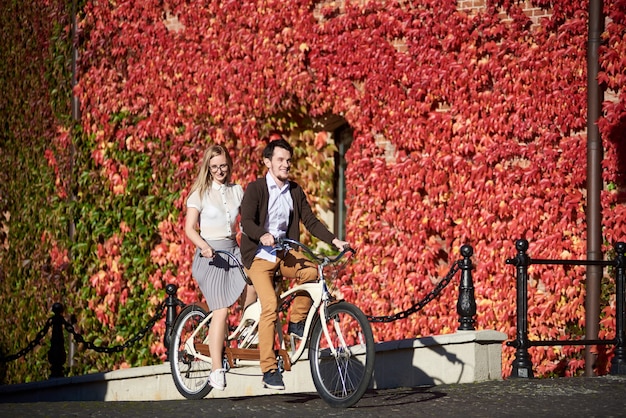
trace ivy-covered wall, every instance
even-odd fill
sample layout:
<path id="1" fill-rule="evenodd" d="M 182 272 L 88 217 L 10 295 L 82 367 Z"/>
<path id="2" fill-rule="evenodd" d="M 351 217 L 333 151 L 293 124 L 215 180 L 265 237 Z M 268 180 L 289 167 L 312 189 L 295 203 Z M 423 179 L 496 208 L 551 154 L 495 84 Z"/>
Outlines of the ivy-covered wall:
<path id="1" fill-rule="evenodd" d="M 235 180 L 244 185 L 263 172 L 260 162 L 263 136 L 275 128 L 288 134 L 297 148 L 295 178 L 308 188 L 314 203 L 323 209 L 331 205 L 334 143 L 328 133 L 314 130 L 315 122 L 330 116 L 341 118 L 353 129 L 354 139 L 347 155 L 347 238 L 358 250 L 357 261 L 337 284 L 343 296 L 371 315 L 389 315 L 414 305 L 444 276 L 466 242 L 474 247 L 477 328 L 499 330 L 515 337 L 515 273 L 503 262 L 514 254 L 514 240 L 523 237 L 531 242 L 531 256 L 546 258 L 585 258 L 586 94 L 587 1 L 485 1 L 479 8 L 451 0 L 320 2 L 307 0 L 221 1 L 156 0 L 79 3 L 79 60 L 77 94 L 81 104 L 81 120 L 75 124 L 70 120 L 70 10 L 61 2 L 27 2 L 23 7 L 7 0 L 2 3 L 5 44 L 0 46 L 2 95 L 2 195 L 1 303 L 13 314 L 0 319 L 11 332 L 0 337 L 0 349 L 6 354 L 20 350 L 48 318 L 52 302 L 62 301 L 78 321 L 76 328 L 95 344 L 117 345 L 138 333 L 164 298 L 164 285 L 176 282 L 181 300 L 190 301 L 200 296 L 189 273 L 193 250 L 183 234 L 184 204 L 201 153 L 212 141 L 226 144 L 234 152 Z M 608 92 L 600 125 L 604 147 L 603 231 L 607 249 L 626 234 L 623 188 L 625 106 L 626 25 L 624 0 L 604 0 L 607 23 L 601 55 L 601 81 Z M 532 268 L 530 294 L 532 339 L 577 335 L 584 325 L 584 269 L 554 270 Z M 449 286 L 440 298 L 409 319 L 373 326 L 377 341 L 453 332 L 457 328 L 456 289 Z M 81 350 L 72 374 L 157 363 L 164 359 L 163 319 L 138 346 L 110 356 Z M 580 347 L 531 349 L 538 374 L 579 374 L 584 364 Z M 25 359 L 8 364 L 7 383 L 47 378 L 44 347 Z M 601 337 L 613 336 L 614 298 L 606 291 Z M 549 16 L 541 19 L 525 14 L 528 4 Z M 505 348 L 504 373 L 509 374 L 512 351 Z M 606 373 L 606 355 L 596 367 Z M 34 60 L 19 60 L 30 53 Z"/>
<path id="2" fill-rule="evenodd" d="M 59 195 L 55 168 L 47 162 L 55 157 L 51 149 L 59 144 L 70 120 L 69 95 L 70 57 L 68 40 L 69 11 L 63 1 L 41 2 L 8 0 L 0 2 L 0 28 L 2 39 L 0 43 L 0 303 L 3 313 L 0 326 L 4 329 L 0 342 L 0 354 L 5 355 L 12 354 L 25 347 L 35 336 L 50 315 L 52 303 L 62 300 L 65 289 L 71 279 L 67 273 L 68 259 L 62 255 L 68 247 L 68 219 L 63 197 Z M 8 382 L 23 382 L 47 377 L 49 373 L 46 348 L 42 347 L 27 357 L 8 364 Z M 60 159 L 58 167 L 62 173 L 66 168 Z M 6 367 L 2 364 L 2 376 L 6 375 Z"/>

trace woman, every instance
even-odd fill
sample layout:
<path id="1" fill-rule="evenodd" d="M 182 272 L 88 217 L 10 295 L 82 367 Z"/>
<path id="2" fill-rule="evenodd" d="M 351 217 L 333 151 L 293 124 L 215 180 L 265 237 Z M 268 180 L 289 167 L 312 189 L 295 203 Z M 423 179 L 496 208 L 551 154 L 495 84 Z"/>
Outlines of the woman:
<path id="1" fill-rule="evenodd" d="M 197 248 L 192 267 L 192 273 L 199 286 L 206 301 L 213 313 L 209 334 L 209 346 L 212 362 L 212 370 L 209 377 L 210 383 L 216 390 L 223 390 L 226 386 L 225 371 L 222 367 L 223 349 L 227 323 L 228 309 L 241 295 L 246 285 L 239 268 L 228 268 L 233 263 L 220 255 L 216 256 L 215 250 L 225 250 L 231 252 L 240 259 L 240 251 L 236 241 L 236 222 L 243 193 L 242 186 L 230 182 L 232 167 L 232 160 L 227 150 L 222 145 L 215 145 L 208 148 L 203 157 L 198 177 L 193 184 L 187 202 L 187 211 L 185 223 L 185 234 Z M 252 286 L 248 286 L 244 307 L 253 302 L 256 296 Z"/>

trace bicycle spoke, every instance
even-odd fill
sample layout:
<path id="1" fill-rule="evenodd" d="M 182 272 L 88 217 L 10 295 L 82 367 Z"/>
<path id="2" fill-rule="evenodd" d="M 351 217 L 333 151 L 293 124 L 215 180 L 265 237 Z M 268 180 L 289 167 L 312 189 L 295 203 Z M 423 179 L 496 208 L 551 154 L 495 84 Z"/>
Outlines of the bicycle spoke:
<path id="1" fill-rule="evenodd" d="M 316 387 L 324 400 L 332 406 L 348 407 L 357 402 L 363 394 L 369 384 L 373 370 L 374 352 L 373 339 L 369 325 L 361 311 L 353 305 L 343 302 L 329 307 L 327 320 L 328 336 L 323 331 L 322 322 L 317 323 L 311 338 L 310 355 L 311 369 Z"/>
<path id="2" fill-rule="evenodd" d="M 198 328 L 207 315 L 205 311 L 195 306 L 188 306 L 181 313 L 177 319 L 173 329 L 170 344 L 170 365 L 173 379 L 179 393 L 188 399 L 202 399 L 211 389 L 209 382 L 209 376 L 211 369 L 211 364 L 193 355 L 193 350 L 196 345 L 206 342 L 208 334 L 208 324 Z"/>

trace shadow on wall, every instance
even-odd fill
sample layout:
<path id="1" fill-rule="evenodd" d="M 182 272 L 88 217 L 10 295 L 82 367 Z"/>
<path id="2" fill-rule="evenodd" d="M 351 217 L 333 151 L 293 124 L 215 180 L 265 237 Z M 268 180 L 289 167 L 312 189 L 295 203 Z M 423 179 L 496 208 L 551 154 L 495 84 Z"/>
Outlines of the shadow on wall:
<path id="1" fill-rule="evenodd" d="M 388 388 L 428 386 L 455 383 L 462 383 L 465 370 L 465 363 L 454 353 L 450 351 L 431 337 L 423 337 L 419 340 L 423 348 L 417 350 L 407 347 L 400 347 L 393 351 L 384 351 L 377 352 L 375 370 L 372 385 L 375 384 L 377 388 L 383 387 Z"/>

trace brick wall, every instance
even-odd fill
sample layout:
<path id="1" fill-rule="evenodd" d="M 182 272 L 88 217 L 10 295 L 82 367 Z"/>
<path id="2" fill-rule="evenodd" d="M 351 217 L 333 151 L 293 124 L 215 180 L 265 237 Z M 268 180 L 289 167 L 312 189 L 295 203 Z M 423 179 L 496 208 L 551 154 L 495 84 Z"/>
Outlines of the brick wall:
<path id="1" fill-rule="evenodd" d="M 477 9 L 481 9 L 485 7 L 486 0 L 458 0 L 457 2 L 457 6 L 459 10 Z"/>
<path id="2" fill-rule="evenodd" d="M 521 4 L 525 14 L 530 18 L 534 25 L 540 24 L 540 19 L 551 16 L 551 10 L 539 8 L 532 5 L 531 1 L 527 0 L 519 3 Z M 466 11 L 470 13 L 475 13 L 486 7 L 486 0 L 457 0 L 457 6 L 458 10 Z M 509 20 L 509 17 L 504 12 L 500 15 L 504 21 Z"/>
<path id="3" fill-rule="evenodd" d="M 531 19 L 533 25 L 539 24 L 541 19 L 551 15 L 551 9 L 543 9 L 532 5 L 531 0 L 519 1 L 527 16 Z M 487 0 L 457 0 L 457 9 L 463 11 L 473 14 L 477 13 L 486 7 Z M 317 4 L 314 13 L 315 16 L 318 21 L 323 21 L 320 11 L 324 8 L 331 8 L 337 10 L 339 13 L 343 13 L 345 6 L 344 0 L 326 0 Z M 504 12 L 501 12 L 501 18 L 505 21 L 510 20 L 509 16 Z M 354 0 L 352 4 L 360 2 L 364 4 L 372 0 Z M 410 6 L 410 1 L 406 3 Z M 383 2 L 386 0 L 377 0 Z"/>

